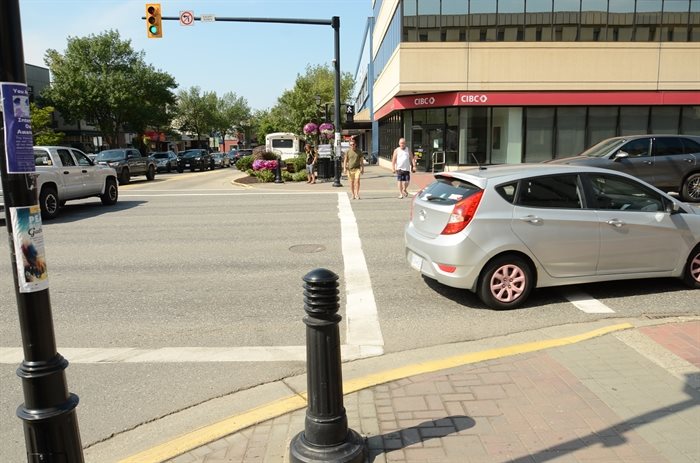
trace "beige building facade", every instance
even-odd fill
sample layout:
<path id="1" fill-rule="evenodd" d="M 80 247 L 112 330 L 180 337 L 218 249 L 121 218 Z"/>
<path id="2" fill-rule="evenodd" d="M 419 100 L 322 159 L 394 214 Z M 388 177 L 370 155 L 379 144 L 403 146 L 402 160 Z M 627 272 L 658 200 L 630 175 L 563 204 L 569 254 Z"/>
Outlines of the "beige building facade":
<path id="1" fill-rule="evenodd" d="M 479 163 L 508 163 L 535 162 L 572 155 L 607 137 L 637 133 L 683 133 L 700 135 L 700 0 L 375 0 L 371 45 L 372 65 L 365 86 L 371 85 L 372 97 L 355 103 L 361 109 L 355 117 L 375 120 L 374 152 L 388 160 L 399 137 L 405 137 L 426 170 L 442 162 L 449 167 Z"/>

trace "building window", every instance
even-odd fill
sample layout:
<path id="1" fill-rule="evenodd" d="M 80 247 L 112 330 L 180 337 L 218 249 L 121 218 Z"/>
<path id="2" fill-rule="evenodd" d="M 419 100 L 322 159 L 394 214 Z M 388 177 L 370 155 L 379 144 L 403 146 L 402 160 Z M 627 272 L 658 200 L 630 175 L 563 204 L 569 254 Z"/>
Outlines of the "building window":
<path id="1" fill-rule="evenodd" d="M 588 117 L 588 141 L 587 146 L 591 146 L 607 138 L 613 137 L 617 135 L 618 106 L 612 107 L 590 107 Z"/>
<path id="2" fill-rule="evenodd" d="M 628 106 L 620 108 L 620 135 L 625 135 L 642 134 L 648 132 L 649 116 L 649 106 Z"/>
<path id="3" fill-rule="evenodd" d="M 650 129 L 650 133 L 667 134 L 678 133 L 680 124 L 680 107 L 674 106 L 651 106 Z"/>
<path id="4" fill-rule="evenodd" d="M 681 129 L 680 133 L 688 135 L 700 135 L 700 106 L 686 106 L 682 108 Z"/>
<path id="5" fill-rule="evenodd" d="M 581 152 L 586 148 L 585 144 L 586 122 L 586 107 L 561 107 L 557 109 L 556 132 L 556 145 L 555 156 L 556 158 L 572 156 Z"/>
<path id="6" fill-rule="evenodd" d="M 555 108 L 526 108 L 525 113 L 525 162 L 539 162 L 552 159 L 553 155 Z"/>

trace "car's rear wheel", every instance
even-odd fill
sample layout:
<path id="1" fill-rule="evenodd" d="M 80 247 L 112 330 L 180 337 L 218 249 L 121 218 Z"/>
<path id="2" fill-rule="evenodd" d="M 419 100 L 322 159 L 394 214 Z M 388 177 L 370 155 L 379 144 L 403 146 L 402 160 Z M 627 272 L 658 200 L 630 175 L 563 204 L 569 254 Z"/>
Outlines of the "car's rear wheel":
<path id="1" fill-rule="evenodd" d="M 41 191 L 39 200 L 42 218 L 48 220 L 52 219 L 58 216 L 60 204 L 58 197 L 56 188 L 52 186 L 44 186 Z"/>
<path id="2" fill-rule="evenodd" d="M 147 180 L 150 181 L 154 180 L 156 174 L 156 170 L 154 166 L 153 167 L 152 165 L 148 167 L 146 175 Z"/>
<path id="3" fill-rule="evenodd" d="M 119 177 L 119 184 L 120 184 L 124 185 L 129 183 L 130 179 L 130 173 L 128 168 L 123 168 Z"/>
<path id="4" fill-rule="evenodd" d="M 690 288 L 700 289 L 700 244 L 693 249 L 688 258 L 684 271 L 682 279 Z"/>
<path id="5" fill-rule="evenodd" d="M 495 309 L 510 309 L 518 307 L 527 299 L 534 285 L 533 273 L 528 263 L 521 257 L 514 255 L 506 255 L 498 257 L 487 263 L 482 272 L 477 290 L 477 294 L 484 304 Z"/>
<path id="6" fill-rule="evenodd" d="M 700 202 L 700 172 L 696 172 L 688 176 L 683 183 L 681 190 L 681 196 L 684 201 L 693 202 Z"/>
<path id="7" fill-rule="evenodd" d="M 117 203 L 118 197 L 118 191 L 117 182 L 112 178 L 108 178 L 106 181 L 104 194 L 100 195 L 101 201 L 103 205 L 113 205 Z"/>

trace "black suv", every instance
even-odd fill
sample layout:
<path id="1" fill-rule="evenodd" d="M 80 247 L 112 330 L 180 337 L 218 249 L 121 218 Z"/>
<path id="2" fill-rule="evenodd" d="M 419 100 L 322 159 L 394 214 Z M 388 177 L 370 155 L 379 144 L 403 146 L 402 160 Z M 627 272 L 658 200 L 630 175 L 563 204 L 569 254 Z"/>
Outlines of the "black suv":
<path id="1" fill-rule="evenodd" d="M 145 175 L 148 181 L 155 179 L 157 169 L 155 161 L 151 158 L 147 156 L 142 156 L 139 150 L 131 148 L 107 149 L 96 154 L 95 161 L 96 164 L 110 166 L 116 170 L 118 179 L 120 184 L 125 184 L 129 183 L 131 177 L 136 176 Z"/>
<path id="2" fill-rule="evenodd" d="M 577 156 L 547 161 L 556 164 L 568 164 L 593 166 L 611 169 L 631 174 L 665 191 L 678 192 L 684 201 L 700 202 L 700 137 L 687 135 L 646 135 L 623 136 L 605 139 Z"/>
<path id="3" fill-rule="evenodd" d="M 210 154 L 204 149 L 188 149 L 178 158 L 178 172 L 182 173 L 186 169 L 193 171 L 197 169 L 204 171 L 214 168 L 214 161 Z"/>

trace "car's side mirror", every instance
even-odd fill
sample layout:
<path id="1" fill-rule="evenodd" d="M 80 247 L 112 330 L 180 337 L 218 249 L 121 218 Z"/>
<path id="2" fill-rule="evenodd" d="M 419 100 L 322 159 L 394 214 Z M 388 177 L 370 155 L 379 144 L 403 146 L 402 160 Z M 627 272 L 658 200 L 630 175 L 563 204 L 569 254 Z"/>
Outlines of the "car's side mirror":
<path id="1" fill-rule="evenodd" d="M 614 157 L 614 161 L 619 161 L 621 160 L 629 157 L 629 153 L 621 150 L 617 152 Z"/>
<path id="2" fill-rule="evenodd" d="M 680 206 L 677 202 L 671 201 L 666 205 L 666 212 L 672 215 L 678 213 L 680 210 Z"/>

